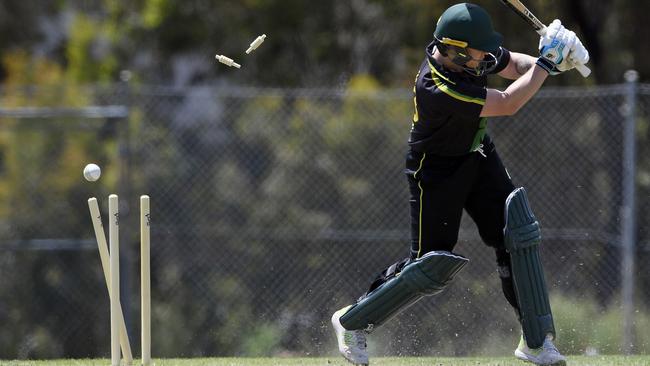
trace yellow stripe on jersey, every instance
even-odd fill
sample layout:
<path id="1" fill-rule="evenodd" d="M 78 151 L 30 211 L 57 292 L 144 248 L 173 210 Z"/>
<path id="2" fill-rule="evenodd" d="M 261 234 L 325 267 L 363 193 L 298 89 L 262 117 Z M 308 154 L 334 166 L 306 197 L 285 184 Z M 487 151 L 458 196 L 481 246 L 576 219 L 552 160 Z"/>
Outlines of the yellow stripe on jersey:
<path id="1" fill-rule="evenodd" d="M 452 89 L 441 80 L 442 79 L 450 83 L 455 85 L 455 83 L 450 80 L 443 75 L 434 68 L 429 61 L 429 65 L 432 72 L 432 78 L 437 87 L 443 92 L 456 99 L 466 102 L 475 103 L 481 105 L 485 105 L 485 99 L 477 97 L 473 97 L 462 94 Z"/>
<path id="2" fill-rule="evenodd" d="M 427 60 L 429 67 L 432 73 L 443 79 L 448 82 L 454 85 L 457 84 L 440 73 L 432 64 L 430 60 Z"/>
<path id="3" fill-rule="evenodd" d="M 417 100 L 415 95 L 416 91 L 415 85 L 413 89 L 414 95 L 413 100 L 414 104 L 414 108 L 413 123 L 417 123 L 419 120 L 419 114 L 417 104 Z"/>
<path id="4" fill-rule="evenodd" d="M 419 114 L 417 104 L 416 88 L 418 79 L 420 74 L 420 70 L 419 69 L 415 77 L 413 90 L 414 98 L 413 96 L 414 108 L 413 123 L 417 123 L 419 120 Z"/>

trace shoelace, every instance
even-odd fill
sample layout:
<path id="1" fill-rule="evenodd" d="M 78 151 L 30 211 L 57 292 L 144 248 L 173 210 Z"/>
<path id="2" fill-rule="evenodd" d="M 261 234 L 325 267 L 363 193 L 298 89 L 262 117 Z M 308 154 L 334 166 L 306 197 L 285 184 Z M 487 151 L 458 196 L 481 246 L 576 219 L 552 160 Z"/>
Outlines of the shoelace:
<path id="1" fill-rule="evenodd" d="M 543 348 L 548 351 L 554 352 L 555 353 L 559 353 L 559 351 L 553 343 L 546 341 L 548 342 L 544 342 Z"/>

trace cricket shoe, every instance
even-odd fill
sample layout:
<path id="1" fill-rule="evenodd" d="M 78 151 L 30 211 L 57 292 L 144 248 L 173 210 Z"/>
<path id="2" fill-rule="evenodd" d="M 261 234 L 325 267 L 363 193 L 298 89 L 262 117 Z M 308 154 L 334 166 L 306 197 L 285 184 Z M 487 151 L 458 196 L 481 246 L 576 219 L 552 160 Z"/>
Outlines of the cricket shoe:
<path id="1" fill-rule="evenodd" d="M 522 335 L 518 346 L 514 353 L 517 358 L 521 360 L 533 363 L 540 366 L 566 366 L 566 358 L 562 355 L 560 353 L 553 343 L 550 335 L 546 338 L 541 348 L 534 349 L 530 349 L 527 345 Z"/>
<path id="2" fill-rule="evenodd" d="M 366 334 L 365 330 L 348 330 L 343 327 L 340 321 L 340 317 L 346 313 L 352 305 L 343 308 L 337 311 L 333 314 L 331 319 L 336 335 L 339 350 L 345 359 L 355 365 L 362 365 L 367 366 L 369 363 L 369 359 L 367 351 Z"/>

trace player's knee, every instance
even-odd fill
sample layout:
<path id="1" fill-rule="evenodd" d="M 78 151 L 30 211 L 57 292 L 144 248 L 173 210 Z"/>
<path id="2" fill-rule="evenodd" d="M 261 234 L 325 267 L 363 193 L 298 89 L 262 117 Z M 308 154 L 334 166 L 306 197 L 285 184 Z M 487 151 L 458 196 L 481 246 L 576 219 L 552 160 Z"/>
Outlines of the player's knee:
<path id="1" fill-rule="evenodd" d="M 504 243 L 507 250 L 511 252 L 539 245 L 541 238 L 541 234 L 539 224 L 534 215 L 530 207 L 524 188 L 518 188 L 507 198 L 505 206 L 505 212 Z"/>

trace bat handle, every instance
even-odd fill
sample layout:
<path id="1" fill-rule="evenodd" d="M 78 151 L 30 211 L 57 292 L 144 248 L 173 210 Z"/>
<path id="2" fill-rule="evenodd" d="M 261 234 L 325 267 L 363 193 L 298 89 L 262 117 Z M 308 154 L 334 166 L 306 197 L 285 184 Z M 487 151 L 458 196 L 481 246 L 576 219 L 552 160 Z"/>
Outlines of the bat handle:
<path id="1" fill-rule="evenodd" d="M 585 78 L 589 76 L 591 72 L 590 68 L 582 64 L 576 64 L 575 67 L 578 72 Z"/>

